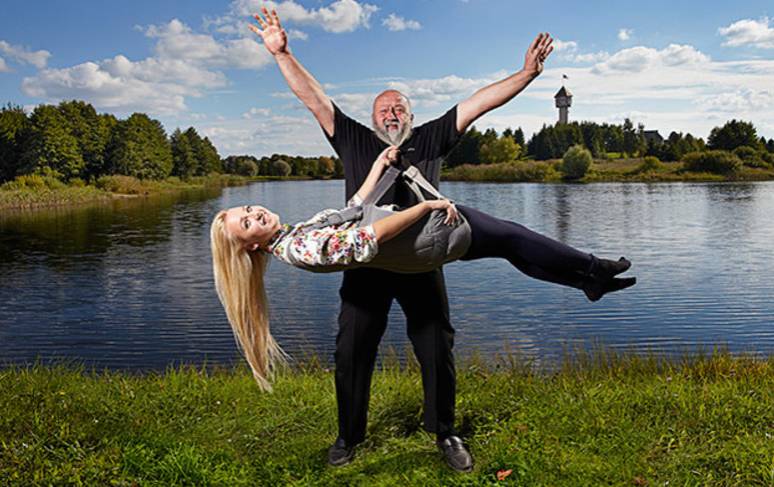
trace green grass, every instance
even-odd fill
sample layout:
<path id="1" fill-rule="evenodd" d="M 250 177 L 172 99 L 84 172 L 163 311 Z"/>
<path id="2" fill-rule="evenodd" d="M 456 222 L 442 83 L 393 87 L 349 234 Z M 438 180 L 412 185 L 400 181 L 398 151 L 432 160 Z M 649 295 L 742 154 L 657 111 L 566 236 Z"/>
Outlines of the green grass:
<path id="1" fill-rule="evenodd" d="M 160 374 L 97 373 L 64 366 L 2 369 L 0 377 L 0 485 L 495 485 L 497 470 L 513 469 L 503 484 L 514 485 L 746 485 L 774 485 L 774 357 L 765 360 L 719 352 L 664 361 L 652 356 L 618 355 L 602 350 L 590 355 L 580 354 L 552 372 L 541 372 L 513 356 L 485 364 L 473 358 L 458 367 L 457 423 L 476 461 L 472 474 L 458 474 L 445 467 L 433 444 L 434 437 L 421 430 L 421 384 L 415 363 L 402 367 L 389 357 L 373 379 L 368 438 L 351 465 L 339 468 L 326 467 L 325 452 L 336 436 L 336 408 L 332 372 L 314 361 L 278 375 L 273 393 L 260 393 L 243 367 L 232 370 L 179 368 Z"/>
<path id="2" fill-rule="evenodd" d="M 220 187 L 237 185 L 260 179 L 224 174 L 215 174 L 208 176 L 195 177 L 185 180 L 174 177 L 163 180 L 141 180 L 127 176 L 104 176 L 91 185 L 82 183 L 67 185 L 51 178 L 23 177 L 0 186 L 0 209 L 20 209 L 84 204 L 111 200 L 117 198 L 128 198 L 148 196 L 196 188 Z"/>
<path id="3" fill-rule="evenodd" d="M 578 182 L 637 182 L 714 181 L 745 181 L 774 180 L 774 168 L 756 168 L 744 166 L 739 173 L 727 176 L 703 172 L 691 172 L 683 170 L 683 164 L 679 162 L 663 162 L 663 169 L 643 172 L 637 169 L 643 162 L 643 158 L 630 158 L 626 159 L 595 159 L 587 175 Z M 526 182 L 562 182 L 559 166 L 562 161 L 557 159 L 545 161 L 519 161 L 508 163 L 481 165 L 463 165 L 442 172 L 442 179 L 449 181 Z"/>

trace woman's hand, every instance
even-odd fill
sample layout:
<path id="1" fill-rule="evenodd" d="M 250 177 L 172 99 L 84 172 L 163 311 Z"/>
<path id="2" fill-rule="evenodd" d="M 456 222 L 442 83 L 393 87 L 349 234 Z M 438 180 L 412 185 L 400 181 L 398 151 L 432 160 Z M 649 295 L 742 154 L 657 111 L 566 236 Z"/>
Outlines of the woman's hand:
<path id="1" fill-rule="evenodd" d="M 528 50 L 525 56 L 524 70 L 537 76 L 541 74 L 543 70 L 543 66 L 544 62 L 553 49 L 551 45 L 553 40 L 548 33 L 540 33 L 533 41 Z"/>
<path id="2" fill-rule="evenodd" d="M 458 211 L 452 202 L 448 200 L 444 199 L 440 199 L 436 200 L 427 200 L 423 203 L 431 210 L 447 210 L 447 216 L 443 223 L 450 225 L 458 221 L 459 219 L 459 215 Z"/>
<path id="3" fill-rule="evenodd" d="M 385 169 L 391 165 L 396 161 L 399 156 L 400 152 L 399 148 L 396 146 L 390 146 L 385 149 L 380 154 L 374 162 L 374 165 Z"/>
<path id="4" fill-rule="evenodd" d="M 276 10 L 272 10 L 271 15 L 266 7 L 261 7 L 266 20 L 265 20 L 258 14 L 254 14 L 254 17 L 261 27 L 261 30 L 252 24 L 248 24 L 249 28 L 263 39 L 263 42 L 267 50 L 274 56 L 278 54 L 287 52 L 288 37 L 281 25 Z"/>

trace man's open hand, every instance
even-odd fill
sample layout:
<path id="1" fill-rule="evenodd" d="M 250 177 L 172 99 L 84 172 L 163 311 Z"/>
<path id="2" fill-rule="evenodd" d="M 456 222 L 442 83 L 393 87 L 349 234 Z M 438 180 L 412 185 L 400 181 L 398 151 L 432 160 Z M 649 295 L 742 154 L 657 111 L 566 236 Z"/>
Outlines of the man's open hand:
<path id="1" fill-rule="evenodd" d="M 542 73 L 544 62 L 553 49 L 552 42 L 553 40 L 549 33 L 540 33 L 533 41 L 528 50 L 525 56 L 524 70 L 528 72 L 532 73 L 536 76 Z"/>
<path id="2" fill-rule="evenodd" d="M 260 26 L 260 29 L 252 24 L 248 24 L 249 28 L 263 39 L 263 43 L 267 49 L 273 56 L 282 53 L 287 52 L 287 43 L 288 41 L 287 34 L 281 25 L 276 10 L 272 10 L 270 14 L 266 7 L 262 7 L 262 11 L 265 17 L 265 21 L 259 14 L 254 14 L 254 17 Z"/>

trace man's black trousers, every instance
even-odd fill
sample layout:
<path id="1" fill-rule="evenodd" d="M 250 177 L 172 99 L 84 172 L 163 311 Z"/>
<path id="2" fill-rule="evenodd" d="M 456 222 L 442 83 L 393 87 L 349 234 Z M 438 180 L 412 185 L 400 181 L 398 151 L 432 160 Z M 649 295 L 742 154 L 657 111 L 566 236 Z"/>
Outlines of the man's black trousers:
<path id="1" fill-rule="evenodd" d="M 379 344 L 387 324 L 387 318 L 393 299 L 398 301 L 406 317 L 408 335 L 421 368 L 424 396 L 424 429 L 442 436 L 453 433 L 455 393 L 455 370 L 452 350 L 454 339 L 454 331 L 450 323 L 448 302 L 442 269 L 420 274 L 401 274 L 375 269 L 362 268 L 345 271 L 340 292 L 341 306 L 335 356 L 336 369 L 335 376 L 339 425 L 339 436 L 349 444 L 358 444 L 365 438 L 371 379 Z"/>

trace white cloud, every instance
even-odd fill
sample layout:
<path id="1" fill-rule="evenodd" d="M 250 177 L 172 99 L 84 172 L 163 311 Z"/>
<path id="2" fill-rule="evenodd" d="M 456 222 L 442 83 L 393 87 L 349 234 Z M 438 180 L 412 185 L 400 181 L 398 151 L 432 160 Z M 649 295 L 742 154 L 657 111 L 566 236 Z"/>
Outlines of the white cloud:
<path id="1" fill-rule="evenodd" d="M 278 114 L 246 119 L 241 118 L 220 120 L 214 125 L 204 125 L 198 131 L 212 140 L 222 156 L 237 154 L 252 154 L 260 156 L 275 153 L 284 153 L 294 155 L 328 155 L 333 153 L 323 134 L 321 128 L 310 114 L 306 113 L 301 116 L 290 116 Z"/>
<path id="2" fill-rule="evenodd" d="M 415 20 L 405 19 L 392 13 L 386 18 L 382 20 L 382 25 L 386 27 L 391 31 L 417 30 L 421 29 L 421 24 Z"/>
<path id="3" fill-rule="evenodd" d="M 560 52 L 571 53 L 576 52 L 578 48 L 578 45 L 576 41 L 563 41 L 559 39 L 554 39 L 552 44 L 556 52 Z"/>
<path id="4" fill-rule="evenodd" d="M 44 50 L 32 51 L 22 46 L 12 45 L 5 41 L 0 41 L 0 51 L 18 62 L 26 64 L 31 64 L 39 69 L 45 67 L 50 54 L 48 51 Z"/>
<path id="5" fill-rule="evenodd" d="M 271 56 L 263 46 L 251 38 L 244 38 L 219 42 L 209 35 L 193 33 L 190 28 L 176 18 L 168 23 L 160 26 L 152 25 L 147 28 L 145 33 L 148 37 L 158 39 L 154 49 L 157 56 L 163 59 L 178 59 L 209 66 L 228 67 L 248 69 L 258 69 L 271 62 Z"/>
<path id="6" fill-rule="evenodd" d="M 292 40 L 294 39 L 303 40 L 307 40 L 309 35 L 302 31 L 295 29 L 288 29 L 287 31 L 288 39 Z"/>
<path id="7" fill-rule="evenodd" d="M 166 24 L 149 26 L 144 31 L 146 36 L 156 40 L 154 48 L 155 56 L 138 61 L 133 61 L 122 55 L 96 62 L 86 62 L 75 66 L 55 69 L 43 69 L 35 76 L 24 78 L 21 89 L 26 95 L 53 100 L 73 98 L 86 100 L 100 108 L 124 111 L 142 111 L 154 114 L 171 114 L 186 109 L 185 98 L 202 96 L 206 90 L 223 87 L 228 84 L 226 76 L 217 68 L 259 69 L 271 61 L 271 57 L 263 46 L 251 39 L 244 38 L 219 41 L 208 35 L 194 33 L 189 27 L 178 20 L 174 19 Z"/>
<path id="8" fill-rule="evenodd" d="M 247 119 L 263 117 L 267 117 L 271 114 L 271 110 L 268 108 L 258 108 L 254 107 L 242 114 L 242 118 Z"/>
<path id="9" fill-rule="evenodd" d="M 618 39 L 622 41 L 630 40 L 629 39 L 634 31 L 631 29 L 622 28 L 618 30 Z"/>
<path id="10" fill-rule="evenodd" d="M 595 53 L 579 53 L 579 47 L 577 41 L 563 41 L 558 39 L 554 39 L 553 46 L 560 59 L 576 63 L 594 63 L 603 61 L 609 58 L 609 53 L 602 51 Z"/>
<path id="11" fill-rule="evenodd" d="M 218 18 L 206 21 L 208 25 L 214 25 L 217 31 L 231 33 L 245 32 L 240 25 L 249 21 L 254 13 L 261 12 L 261 7 L 265 6 L 270 10 L 275 8 L 284 27 L 289 23 L 316 25 L 329 32 L 336 33 L 351 32 L 359 28 L 368 28 L 371 16 L 380 9 L 377 6 L 352 0 L 338 0 L 317 9 L 309 9 L 291 0 L 280 2 L 257 0 L 236 0 L 231 3 L 227 14 Z"/>
<path id="12" fill-rule="evenodd" d="M 755 47 L 767 49 L 774 49 L 774 28 L 769 27 L 770 18 L 764 17 L 759 20 L 746 19 L 737 21 L 726 27 L 722 27 L 718 29 L 718 33 L 727 38 L 723 45 L 733 47 L 749 45 Z"/>
<path id="13" fill-rule="evenodd" d="M 769 110 L 774 108 L 774 91 L 763 89 L 740 88 L 734 91 L 702 96 L 696 100 L 696 104 L 702 106 L 708 110 L 732 113 L 749 112 L 757 110 Z"/>
<path id="14" fill-rule="evenodd" d="M 602 62 L 595 64 L 591 70 L 596 74 L 604 74 L 614 72 L 627 72 L 632 73 L 641 72 L 659 66 L 699 65 L 709 62 L 709 57 L 689 45 L 670 44 L 667 48 L 660 50 L 642 46 L 638 46 L 621 50 Z"/>
<path id="15" fill-rule="evenodd" d="M 10 72 L 11 70 L 7 65 L 4 59 L 0 57 L 0 72 Z"/>

